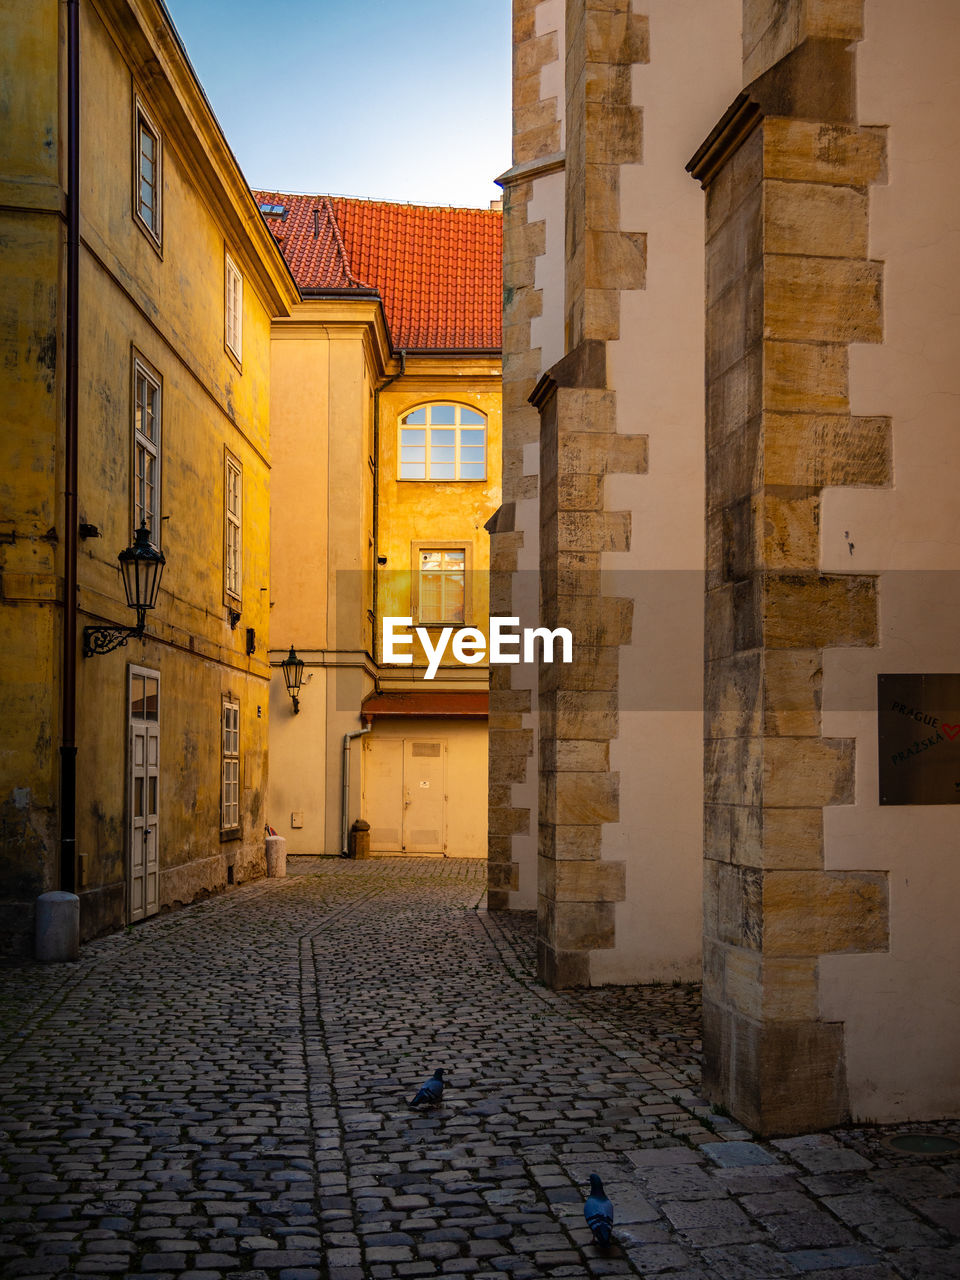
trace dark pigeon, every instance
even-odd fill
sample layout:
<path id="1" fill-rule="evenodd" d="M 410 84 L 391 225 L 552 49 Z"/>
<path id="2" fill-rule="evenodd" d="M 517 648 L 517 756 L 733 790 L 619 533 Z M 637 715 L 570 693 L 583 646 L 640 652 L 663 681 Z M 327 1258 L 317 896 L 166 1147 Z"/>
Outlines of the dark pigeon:
<path id="1" fill-rule="evenodd" d="M 584 1205 L 584 1216 L 592 1232 L 595 1243 L 603 1248 L 611 1244 L 614 1215 L 613 1206 L 605 1194 L 602 1182 L 598 1175 L 590 1174 L 590 1194 Z"/>
<path id="2" fill-rule="evenodd" d="M 444 1084 L 443 1080 L 444 1068 L 436 1069 L 433 1076 L 425 1082 L 411 1101 L 410 1106 L 417 1106 L 423 1103 L 434 1106 L 439 1105 L 442 1099 Z"/>

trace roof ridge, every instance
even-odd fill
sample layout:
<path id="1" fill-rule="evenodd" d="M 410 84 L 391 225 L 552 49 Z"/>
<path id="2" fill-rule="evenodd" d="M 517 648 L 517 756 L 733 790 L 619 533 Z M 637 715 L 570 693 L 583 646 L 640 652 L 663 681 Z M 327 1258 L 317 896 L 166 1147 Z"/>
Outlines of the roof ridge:
<path id="1" fill-rule="evenodd" d="M 358 288 L 366 288 L 370 287 L 354 275 L 333 205 L 330 196 L 320 196 L 320 200 L 330 220 L 335 241 L 338 248 L 343 266 L 344 273 L 349 281 Z"/>

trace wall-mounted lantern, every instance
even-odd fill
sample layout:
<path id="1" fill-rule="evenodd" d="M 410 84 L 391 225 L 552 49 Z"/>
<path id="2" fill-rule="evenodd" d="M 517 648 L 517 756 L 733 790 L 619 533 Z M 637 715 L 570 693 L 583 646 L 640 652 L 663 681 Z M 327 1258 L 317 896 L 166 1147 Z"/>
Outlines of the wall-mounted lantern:
<path id="1" fill-rule="evenodd" d="M 291 697 L 294 715 L 299 713 L 299 693 L 303 677 L 304 663 L 296 654 L 295 648 L 291 645 L 290 651 L 287 657 L 279 664 L 282 669 L 287 692 Z"/>
<path id="2" fill-rule="evenodd" d="M 151 543 L 147 524 L 143 522 L 135 534 L 134 543 L 117 555 L 128 607 L 136 609 L 137 625 L 131 628 L 112 626 L 84 627 L 82 652 L 84 657 L 107 653 L 118 647 L 125 645 L 130 638 L 143 638 L 146 612 L 155 607 L 165 560 L 163 553 Z"/>

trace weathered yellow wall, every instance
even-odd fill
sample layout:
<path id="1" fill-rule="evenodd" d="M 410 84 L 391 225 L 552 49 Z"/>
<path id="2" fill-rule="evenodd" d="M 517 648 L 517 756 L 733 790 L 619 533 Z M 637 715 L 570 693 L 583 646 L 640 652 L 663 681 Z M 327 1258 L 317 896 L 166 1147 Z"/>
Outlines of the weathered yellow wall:
<path id="1" fill-rule="evenodd" d="M 399 379 L 381 394 L 379 455 L 380 477 L 378 555 L 387 559 L 380 572 L 377 616 L 411 616 L 412 545 L 425 542 L 463 542 L 471 547 L 471 577 L 464 625 L 475 627 L 486 633 L 489 611 L 489 535 L 484 526 L 501 502 L 501 399 L 498 361 L 480 362 L 467 357 L 462 362 L 444 361 L 455 365 L 449 372 L 435 371 L 432 376 L 417 371 L 415 360 L 409 362 L 410 375 Z M 421 404 L 452 401 L 480 411 L 487 417 L 487 480 L 446 482 L 398 480 L 399 419 Z M 487 663 L 465 668 L 453 658 L 448 645 L 443 665 L 486 685 Z M 412 645 L 413 666 L 397 669 L 397 674 L 422 678 L 426 657 L 416 638 Z M 434 641 L 440 628 L 430 628 Z M 441 361 L 431 361 L 434 371 Z"/>
<path id="2" fill-rule="evenodd" d="M 276 321 L 273 332 L 271 425 L 274 468 L 271 525 L 273 568 L 271 631 L 272 660 L 279 663 L 293 644 L 306 665 L 298 715 L 294 716 L 279 669 L 275 669 L 270 693 L 274 714 L 270 745 L 271 779 L 267 821 L 287 839 L 289 853 L 340 853 L 341 737 L 359 728 L 359 706 L 372 685 L 372 639 L 373 383 L 382 372 L 382 328 L 377 345 L 378 303 L 367 299 L 351 301 L 304 301 L 288 320 Z M 359 755 L 356 751 L 353 799 L 359 797 Z M 303 814 L 303 826 L 292 826 L 292 814 Z"/>
<path id="3" fill-rule="evenodd" d="M 102 537 L 80 542 L 79 624 L 132 625 L 118 577 L 116 554 L 132 540 L 133 352 L 138 351 L 162 376 L 161 486 L 162 546 L 167 563 L 157 609 L 148 619 L 148 640 L 79 662 L 77 828 L 83 937 L 117 926 L 126 919 L 127 666 L 131 661 L 160 671 L 160 752 L 159 902 L 162 908 L 224 885 L 262 872 L 269 675 L 269 337 L 271 316 L 293 304 L 295 289 L 245 187 L 152 0 L 136 12 L 87 0 L 81 6 L 81 174 L 79 519 L 97 525 Z M 57 37 L 61 6 L 52 0 L 35 4 L 0 3 L 0 35 L 19 72 L 3 81 L 5 171 L 0 176 L 0 231 L 4 238 L 3 308 L 0 312 L 0 399 L 5 417 L 0 439 L 0 630 L 9 660 L 2 705 L 5 731 L 0 800 L 14 844 L 4 850 L 0 895 L 22 916 L 36 894 L 59 883 L 56 815 L 62 572 L 63 328 L 61 282 L 65 261 L 59 96 L 66 45 Z M 134 95 L 138 94 L 162 137 L 162 245 L 159 251 L 132 214 Z M 224 458 L 227 448 L 243 467 L 242 616 L 232 629 L 224 599 Z M 241 702 L 241 838 L 220 842 L 221 697 L 228 692 Z M 224 346 L 224 251 L 229 251 L 244 277 L 242 365 Z M 254 629 L 254 652 L 247 655 L 247 627 Z"/>
<path id="4" fill-rule="evenodd" d="M 161 546 L 167 561 L 157 611 L 147 622 L 153 641 L 82 661 L 78 708 L 78 845 L 83 861 L 85 932 L 97 931 L 123 917 L 126 822 L 126 666 L 131 661 L 160 671 L 160 905 L 167 906 L 225 886 L 229 864 L 237 881 L 262 871 L 269 669 L 266 650 L 269 613 L 269 311 L 255 290 L 242 248 L 224 228 L 223 214 L 199 193 L 196 176 L 178 151 L 165 103 L 136 85 L 120 48 L 92 9 L 84 9 L 82 237 L 88 249 L 81 263 L 80 413 L 83 435 L 78 493 L 81 519 L 98 525 L 103 537 L 82 543 L 79 569 L 81 621 L 131 621 L 117 596 L 116 553 L 132 539 L 132 361 L 135 348 L 162 376 Z M 136 92 L 163 136 L 162 256 L 131 216 L 130 150 Z M 239 623 L 231 627 L 223 592 L 224 456 L 227 448 L 243 467 L 242 598 Z M 221 694 L 236 696 L 241 706 L 241 840 L 220 841 L 220 752 Z M 228 250 L 244 276 L 241 369 L 224 347 L 224 255 Z M 255 653 L 246 654 L 246 628 L 255 629 Z"/>
<path id="5" fill-rule="evenodd" d="M 3 159 L 0 174 L 0 243 L 2 247 L 2 281 L 0 285 L 0 646 L 4 655 L 4 679 L 0 691 L 0 901 L 0 950 L 25 947 L 30 921 L 22 906 L 51 886 L 58 833 L 56 810 L 59 699 L 57 582 L 58 446 L 62 384 L 57 362 L 62 196 L 59 186 L 60 140 L 57 50 L 60 6 L 53 0 L 25 6 L 14 0 L 1 0 L 0 41 L 6 62 L 20 73 L 0 79 L 0 116 L 3 120 Z"/>

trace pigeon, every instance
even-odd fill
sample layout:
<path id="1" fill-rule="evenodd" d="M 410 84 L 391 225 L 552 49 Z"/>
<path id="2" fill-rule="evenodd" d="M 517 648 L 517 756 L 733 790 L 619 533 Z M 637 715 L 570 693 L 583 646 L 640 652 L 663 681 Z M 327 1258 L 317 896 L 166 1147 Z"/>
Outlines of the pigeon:
<path id="1" fill-rule="evenodd" d="M 614 1216 L 613 1206 L 605 1194 L 601 1178 L 596 1174 L 590 1174 L 590 1194 L 584 1205 L 584 1216 L 592 1232 L 595 1243 L 603 1248 L 611 1244 Z"/>
<path id="2" fill-rule="evenodd" d="M 423 1084 L 410 1103 L 411 1106 L 417 1106 L 424 1103 L 434 1106 L 439 1105 L 442 1099 L 444 1084 L 443 1079 L 444 1069 L 440 1068 L 435 1071 L 434 1075 Z"/>

